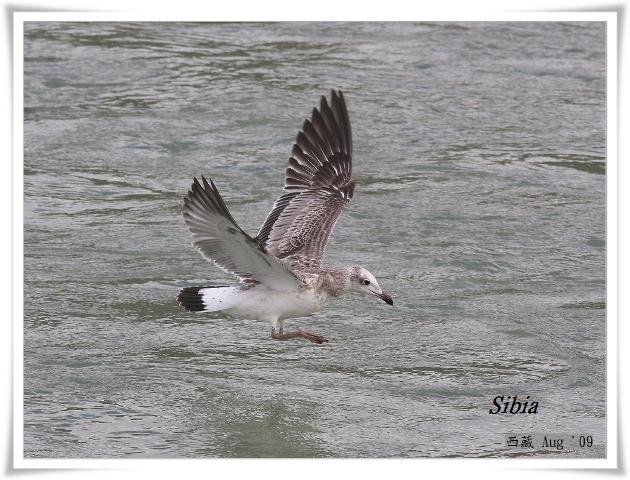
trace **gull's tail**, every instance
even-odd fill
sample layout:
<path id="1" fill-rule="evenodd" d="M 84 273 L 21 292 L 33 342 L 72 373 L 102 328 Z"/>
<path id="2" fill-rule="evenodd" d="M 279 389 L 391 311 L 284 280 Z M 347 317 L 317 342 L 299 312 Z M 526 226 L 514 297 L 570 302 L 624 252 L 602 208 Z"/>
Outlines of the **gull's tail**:
<path id="1" fill-rule="evenodd" d="M 209 286 L 205 287 L 187 287 L 180 290 L 176 298 L 178 303 L 187 310 L 192 311 L 217 311 L 229 309 L 235 306 L 237 295 L 240 289 L 239 287 L 223 286 Z"/>

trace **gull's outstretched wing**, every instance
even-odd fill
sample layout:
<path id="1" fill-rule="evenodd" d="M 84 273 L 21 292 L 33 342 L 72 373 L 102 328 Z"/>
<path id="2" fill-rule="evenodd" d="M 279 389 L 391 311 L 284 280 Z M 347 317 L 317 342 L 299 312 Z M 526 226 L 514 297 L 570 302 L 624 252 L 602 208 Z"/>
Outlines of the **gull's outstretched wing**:
<path id="1" fill-rule="evenodd" d="M 327 241 L 344 207 L 352 198 L 354 186 L 351 176 L 352 137 L 349 117 L 342 92 L 332 90 L 330 103 L 322 96 L 319 109 L 314 108 L 310 119 L 304 121 L 302 130 L 298 133 L 286 171 L 284 193 L 278 198 L 256 238 L 266 249 L 269 254 L 275 256 L 291 269 L 306 271 L 320 269 Z"/>
<path id="2" fill-rule="evenodd" d="M 299 280 L 292 274 L 275 258 L 267 253 L 263 246 L 244 232 L 236 223 L 230 214 L 212 180 L 208 183 L 202 175 L 203 187 L 195 177 L 190 191 L 184 199 L 183 210 L 184 220 L 194 239 L 193 243 L 205 258 L 213 262 L 224 271 L 236 275 L 243 283 L 263 283 L 273 288 L 282 289 L 291 289 L 300 284 Z"/>

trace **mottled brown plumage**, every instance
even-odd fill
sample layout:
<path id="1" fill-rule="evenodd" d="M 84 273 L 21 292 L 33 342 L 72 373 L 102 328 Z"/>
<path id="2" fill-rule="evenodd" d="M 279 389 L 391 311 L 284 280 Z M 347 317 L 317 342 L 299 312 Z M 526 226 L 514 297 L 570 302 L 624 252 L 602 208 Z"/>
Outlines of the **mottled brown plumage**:
<path id="1" fill-rule="evenodd" d="M 298 134 L 286 169 L 284 194 L 279 197 L 256 237 L 270 255 L 274 255 L 291 270 L 318 273 L 321 269 L 326 244 L 345 206 L 353 196 L 354 184 L 351 177 L 352 169 L 352 136 L 348 113 L 343 94 L 332 90 L 330 107 L 325 97 L 321 96 L 320 109 L 314 108 L 310 119 L 305 119 L 302 130 Z"/>

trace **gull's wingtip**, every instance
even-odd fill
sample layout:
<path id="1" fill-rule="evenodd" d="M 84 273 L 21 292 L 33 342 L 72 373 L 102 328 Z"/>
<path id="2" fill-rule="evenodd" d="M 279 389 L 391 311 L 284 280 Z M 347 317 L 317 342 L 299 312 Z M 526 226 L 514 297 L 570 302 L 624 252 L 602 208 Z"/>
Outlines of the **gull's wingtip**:
<path id="1" fill-rule="evenodd" d="M 213 190 L 218 192 L 218 190 L 212 179 L 213 178 L 209 178 L 210 184 Z"/>
<path id="2" fill-rule="evenodd" d="M 334 98 L 336 97 L 340 99 L 343 99 L 343 92 L 340 88 L 334 89 L 335 88 L 331 89 L 331 97 Z"/>
<path id="3" fill-rule="evenodd" d="M 201 177 L 204 185 L 204 187 L 207 191 L 209 189 L 216 190 L 216 188 L 211 178 L 209 179 L 210 183 L 211 184 L 209 184 L 207 179 L 202 175 Z"/>
<path id="4" fill-rule="evenodd" d="M 193 178 L 192 189 L 194 191 L 196 186 L 203 190 L 211 190 L 216 192 L 217 189 L 211 177 L 207 179 L 204 175 L 200 175 L 200 182 L 195 175 Z M 189 195 L 193 192 L 189 191 Z"/>
<path id="5" fill-rule="evenodd" d="M 195 186 L 201 187 L 201 185 L 199 181 L 195 175 L 193 178 L 193 179 L 192 187 L 193 191 Z M 203 175 L 201 178 L 203 179 Z"/>

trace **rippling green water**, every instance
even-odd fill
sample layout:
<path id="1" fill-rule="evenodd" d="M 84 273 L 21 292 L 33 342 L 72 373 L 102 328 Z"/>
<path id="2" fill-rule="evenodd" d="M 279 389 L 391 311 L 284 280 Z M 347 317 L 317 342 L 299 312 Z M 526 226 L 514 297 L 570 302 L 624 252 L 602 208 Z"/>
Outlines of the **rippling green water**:
<path id="1" fill-rule="evenodd" d="M 603 23 L 378 23 L 312 24 L 44 23 L 26 23 L 24 71 L 25 304 L 24 413 L 25 455 L 35 457 L 217 456 L 509 456 L 522 452 L 506 446 L 506 433 L 582 433 L 594 435 L 595 447 L 574 452 L 535 452 L 540 455 L 605 455 L 605 32 Z M 338 225 L 328 249 L 328 264 L 361 264 L 394 296 L 395 307 L 351 295 L 315 315 L 291 323 L 329 337 L 328 345 L 271 341 L 267 323 L 185 312 L 173 301 L 180 286 L 225 282 L 227 278 L 193 251 L 179 209 L 194 174 L 213 177 L 240 226 L 254 235 L 281 189 L 284 166 L 301 121 L 332 86 L 345 91 L 354 132 L 355 198 Z M 540 403 L 537 415 L 488 415 L 494 396 L 534 396 Z"/>

